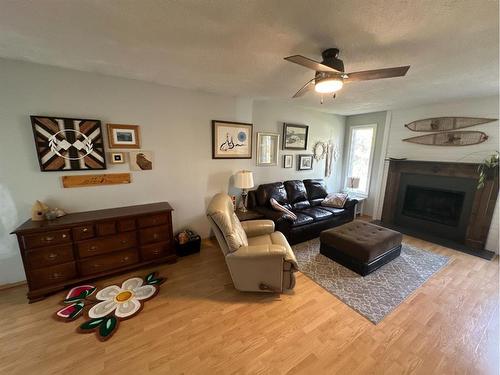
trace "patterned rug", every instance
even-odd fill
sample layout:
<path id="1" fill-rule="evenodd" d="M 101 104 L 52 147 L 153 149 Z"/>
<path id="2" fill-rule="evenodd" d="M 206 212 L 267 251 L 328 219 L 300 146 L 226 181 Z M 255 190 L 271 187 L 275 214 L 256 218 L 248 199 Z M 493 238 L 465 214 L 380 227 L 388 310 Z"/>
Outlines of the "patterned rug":
<path id="1" fill-rule="evenodd" d="M 375 324 L 379 323 L 384 317 L 390 313 L 435 273 L 445 266 L 449 262 L 449 257 L 426 251 L 403 244 L 400 256 L 367 276 L 363 277 L 320 254 L 320 242 L 319 238 L 292 246 L 299 265 L 299 270 L 329 292 L 336 296 L 345 303 Z"/>
<path id="2" fill-rule="evenodd" d="M 120 285 L 111 285 L 101 288 L 91 285 L 82 285 L 72 288 L 62 302 L 64 306 L 55 313 L 54 317 L 60 321 L 69 322 L 83 316 L 87 318 L 85 322 L 79 325 L 76 332 L 85 333 L 95 332 L 97 337 L 101 341 L 105 341 L 111 338 L 119 326 L 119 322 L 134 317 L 142 310 L 144 302 L 154 297 L 159 292 L 159 287 L 166 279 L 157 276 L 156 271 L 144 277 L 134 277 L 126 280 Z"/>

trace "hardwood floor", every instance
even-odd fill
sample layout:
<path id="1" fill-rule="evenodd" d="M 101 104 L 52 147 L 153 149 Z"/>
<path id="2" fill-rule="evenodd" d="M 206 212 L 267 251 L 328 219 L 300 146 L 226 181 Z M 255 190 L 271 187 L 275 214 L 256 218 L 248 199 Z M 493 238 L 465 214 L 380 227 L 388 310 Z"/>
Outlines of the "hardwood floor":
<path id="1" fill-rule="evenodd" d="M 107 343 L 98 342 L 95 336 L 74 333 L 81 319 L 66 324 L 50 319 L 65 293 L 60 293 L 28 306 L 23 286 L 0 291 L 0 374 L 146 374 L 407 374 L 499 374 L 499 259 L 488 261 L 405 236 L 404 241 L 415 246 L 452 257 L 450 264 L 435 275 L 378 325 L 374 325 L 299 272 L 294 293 L 280 295 L 240 293 L 234 290 L 221 253 L 215 244 L 207 240 L 200 254 L 180 259 L 178 263 L 155 268 L 169 278 L 156 298 L 149 301 L 138 316 L 122 323 L 117 332 Z M 124 280 L 127 274 L 96 282 L 100 286 Z M 146 274 L 146 270 L 129 275 Z"/>

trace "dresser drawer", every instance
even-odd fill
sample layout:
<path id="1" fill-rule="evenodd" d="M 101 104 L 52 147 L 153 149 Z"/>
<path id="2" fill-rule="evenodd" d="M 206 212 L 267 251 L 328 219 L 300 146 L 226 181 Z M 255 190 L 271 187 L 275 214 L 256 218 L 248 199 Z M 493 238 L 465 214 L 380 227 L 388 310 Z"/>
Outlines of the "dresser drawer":
<path id="1" fill-rule="evenodd" d="M 79 262 L 79 268 L 82 275 L 89 275 L 102 272 L 120 268 L 129 265 L 133 264 L 138 263 L 139 259 L 137 251 L 133 249 L 117 252 L 113 254 L 103 256 L 93 257 Z"/>
<path id="2" fill-rule="evenodd" d="M 78 253 L 81 258 L 98 255 L 114 251 L 121 250 L 137 246 L 136 233 L 134 232 L 129 232 L 112 236 L 99 238 L 100 239 L 90 240 L 78 243 L 77 244 Z"/>
<path id="3" fill-rule="evenodd" d="M 142 259 L 145 260 L 153 260 L 159 258 L 164 257 L 168 255 L 173 254 L 173 252 L 170 241 L 166 242 L 162 242 L 154 244 L 146 245 L 141 246 L 140 250 Z"/>
<path id="4" fill-rule="evenodd" d="M 97 232 L 98 236 L 102 236 L 111 235 L 116 233 L 116 224 L 113 220 L 113 222 L 106 222 L 98 223 L 96 224 Z"/>
<path id="5" fill-rule="evenodd" d="M 135 219 L 126 219 L 118 221 L 118 231 L 120 232 L 124 232 L 131 231 L 136 229 L 136 226 Z"/>
<path id="6" fill-rule="evenodd" d="M 37 288 L 66 281 L 75 278 L 77 274 L 76 267 L 74 262 L 66 263 L 43 268 L 35 269 L 30 271 L 30 285 L 36 285 Z"/>
<path id="7" fill-rule="evenodd" d="M 158 242 L 167 241 L 171 240 L 170 236 L 169 227 L 166 225 L 160 226 L 143 229 L 140 230 L 139 235 L 141 244 L 155 243 Z"/>
<path id="8" fill-rule="evenodd" d="M 139 217 L 138 220 L 138 224 L 139 228 L 142 228 L 154 226 L 166 224 L 168 224 L 170 219 L 168 214 L 160 214 L 156 215 L 147 216 Z"/>
<path id="9" fill-rule="evenodd" d="M 71 239 L 70 230 L 63 230 L 47 232 L 23 236 L 25 247 L 29 249 L 38 247 L 55 245 L 57 244 L 70 243 Z"/>
<path id="10" fill-rule="evenodd" d="M 50 266 L 58 264 L 70 262 L 74 260 L 72 246 L 71 244 L 69 245 L 62 245 L 40 248 L 33 250 L 27 251 L 25 255 L 27 264 L 34 269 Z"/>
<path id="11" fill-rule="evenodd" d="M 75 241 L 80 240 L 92 238 L 95 236 L 94 227 L 92 224 L 76 227 L 72 229 L 73 235 L 73 237 Z"/>

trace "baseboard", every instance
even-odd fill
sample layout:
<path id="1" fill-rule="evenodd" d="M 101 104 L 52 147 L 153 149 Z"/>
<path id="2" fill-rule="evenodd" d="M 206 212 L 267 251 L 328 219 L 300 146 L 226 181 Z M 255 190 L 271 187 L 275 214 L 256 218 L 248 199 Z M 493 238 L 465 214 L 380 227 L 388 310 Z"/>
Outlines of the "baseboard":
<path id="1" fill-rule="evenodd" d="M 27 281 L 25 280 L 23 281 L 13 283 L 5 284 L 0 285 L 0 291 L 1 291 L 17 287 L 27 285 Z"/>

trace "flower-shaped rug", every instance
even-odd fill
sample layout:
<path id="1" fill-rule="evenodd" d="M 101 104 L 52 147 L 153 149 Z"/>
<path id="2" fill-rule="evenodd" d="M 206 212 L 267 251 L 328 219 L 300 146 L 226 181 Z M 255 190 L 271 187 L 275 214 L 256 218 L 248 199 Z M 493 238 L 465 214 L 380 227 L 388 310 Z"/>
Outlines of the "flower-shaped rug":
<path id="1" fill-rule="evenodd" d="M 148 274 L 145 278 L 135 277 L 126 280 L 119 286 L 115 285 L 111 285 L 99 290 L 96 286 L 90 285 L 83 285 L 75 287 L 70 290 L 62 303 L 66 305 L 55 313 L 55 317 L 59 320 L 67 322 L 73 321 L 81 316 L 85 316 L 88 319 L 78 327 L 77 331 L 83 333 L 90 333 L 95 332 L 99 340 L 104 341 L 108 340 L 116 331 L 119 325 L 119 321 L 128 319 L 133 317 L 141 311 L 144 302 L 154 297 L 159 292 L 159 287 L 166 279 L 157 276 L 156 272 Z"/>

